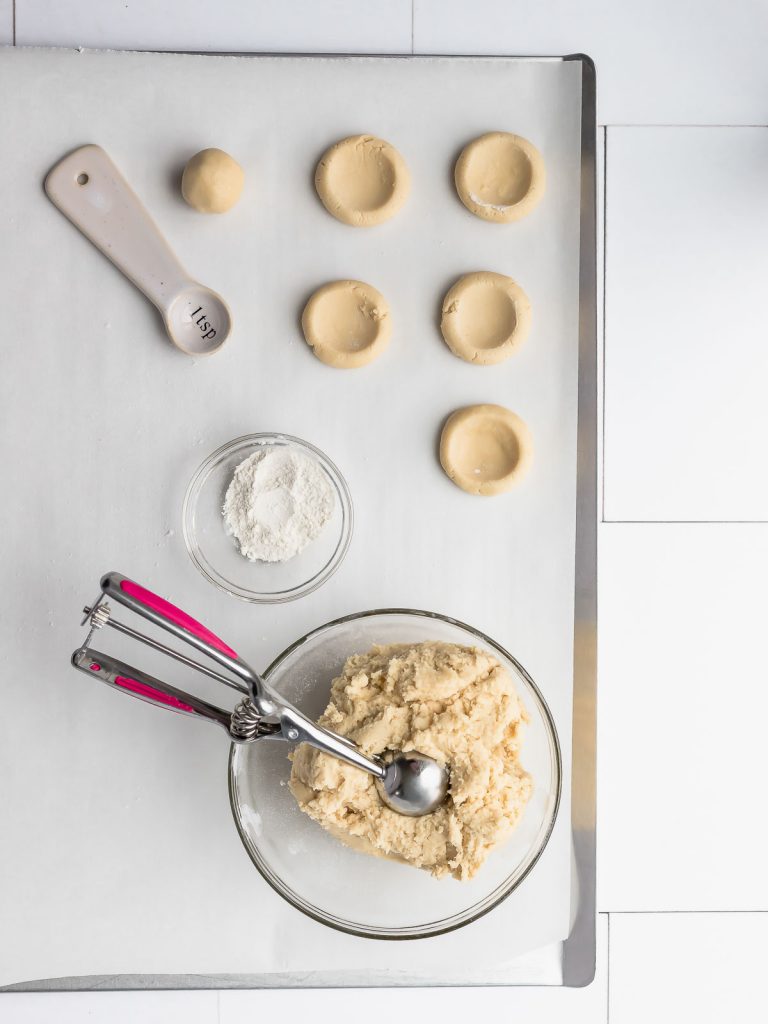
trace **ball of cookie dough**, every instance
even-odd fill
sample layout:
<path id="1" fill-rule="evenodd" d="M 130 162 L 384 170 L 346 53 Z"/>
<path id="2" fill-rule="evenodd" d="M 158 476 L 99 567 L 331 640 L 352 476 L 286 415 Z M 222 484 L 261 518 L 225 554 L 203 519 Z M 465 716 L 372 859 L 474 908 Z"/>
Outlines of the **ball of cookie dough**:
<path id="1" fill-rule="evenodd" d="M 244 182 L 244 173 L 242 168 L 228 153 L 216 148 L 209 148 L 196 153 L 186 164 L 182 178 L 182 194 L 187 203 L 198 211 L 206 213 L 223 213 L 233 207 L 240 198 Z"/>
<path id="2" fill-rule="evenodd" d="M 302 327 L 306 341 L 318 359 L 330 366 L 338 368 L 356 368 L 370 363 L 387 347 L 391 332 L 391 322 L 387 302 L 378 290 L 362 281 L 341 280 L 324 285 L 311 296 L 302 314 Z"/>
<path id="3" fill-rule="evenodd" d="M 455 168 L 455 185 L 462 203 L 475 215 L 490 222 L 504 223 L 518 220 L 531 212 L 543 196 L 545 188 L 545 170 L 543 158 L 538 149 L 525 138 L 511 133 L 496 131 L 476 138 L 463 149 Z"/>
<path id="4" fill-rule="evenodd" d="M 527 471 L 532 460 L 532 440 L 527 426 L 523 420 L 507 408 L 492 403 L 465 407 L 454 412 L 444 424 L 440 442 L 440 462 L 447 476 L 460 488 L 470 494 L 488 496 L 504 493 L 513 487 Z"/>
<path id="5" fill-rule="evenodd" d="M 316 168 L 315 181 L 317 193 L 326 209 L 337 219 L 349 225 L 362 227 L 379 224 L 395 215 L 404 204 L 410 189 L 410 177 L 406 164 L 399 152 L 388 142 L 370 135 L 359 135 L 346 138 L 333 145 L 323 154 Z"/>

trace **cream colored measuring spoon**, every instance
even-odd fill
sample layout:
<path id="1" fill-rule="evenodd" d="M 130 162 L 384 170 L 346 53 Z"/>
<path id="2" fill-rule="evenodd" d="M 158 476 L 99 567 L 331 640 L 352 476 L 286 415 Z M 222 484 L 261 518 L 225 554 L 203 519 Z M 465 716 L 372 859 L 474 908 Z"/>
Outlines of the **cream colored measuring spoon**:
<path id="1" fill-rule="evenodd" d="M 212 354 L 221 347 L 231 332 L 232 320 L 228 305 L 217 293 L 193 280 L 180 264 L 147 211 L 105 151 L 97 145 L 86 145 L 67 155 L 48 174 L 44 182 L 46 194 L 54 204 L 160 311 L 170 340 L 182 351 L 193 356 Z"/>

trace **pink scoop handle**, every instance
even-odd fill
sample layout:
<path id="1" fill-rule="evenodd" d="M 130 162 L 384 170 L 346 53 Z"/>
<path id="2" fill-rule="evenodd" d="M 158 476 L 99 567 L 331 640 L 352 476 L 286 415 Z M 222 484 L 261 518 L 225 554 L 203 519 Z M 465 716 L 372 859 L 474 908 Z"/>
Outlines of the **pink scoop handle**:
<path id="1" fill-rule="evenodd" d="M 170 602 L 131 580 L 116 573 L 108 573 L 102 582 L 102 587 L 107 593 L 111 593 L 119 600 L 121 595 L 125 595 L 136 603 L 160 618 L 184 631 L 233 660 L 239 660 L 236 652 L 204 625 Z"/>
<path id="2" fill-rule="evenodd" d="M 206 720 L 220 725 L 229 732 L 231 721 L 231 713 L 108 655 L 89 648 L 80 648 L 73 653 L 72 660 L 74 667 L 114 688 L 159 707 L 191 716 L 199 720 Z"/>
<path id="3" fill-rule="evenodd" d="M 144 699 L 160 704 L 179 711 L 196 714 L 195 709 L 178 698 L 137 680 L 117 675 L 114 680 L 114 685 L 129 691 Z"/>
<path id="4" fill-rule="evenodd" d="M 201 623 L 173 604 L 137 583 L 116 572 L 110 572 L 101 578 L 101 587 L 104 595 L 116 601 L 169 632 L 179 639 L 195 648 L 241 678 L 248 686 L 251 693 L 257 701 L 264 700 L 266 689 L 260 676 L 228 645 Z M 265 711 L 261 713 L 272 714 L 272 710 Z"/>

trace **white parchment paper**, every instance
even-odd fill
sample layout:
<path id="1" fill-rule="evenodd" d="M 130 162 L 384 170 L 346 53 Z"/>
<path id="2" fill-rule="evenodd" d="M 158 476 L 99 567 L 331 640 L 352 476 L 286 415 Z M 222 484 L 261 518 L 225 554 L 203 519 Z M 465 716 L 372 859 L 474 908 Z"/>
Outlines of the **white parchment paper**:
<path id="1" fill-rule="evenodd" d="M 566 937 L 570 899 L 570 777 L 578 281 L 580 66 L 570 63 L 493 59 L 233 58 L 20 49 L 0 52 L 0 116 L 6 145 L 0 163 L 3 368 L 0 456 L 4 498 L 0 627 L 2 658 L 0 885 L 0 984 L 64 975 L 194 973 L 356 978 L 385 970 L 390 978 L 466 983 L 493 975 L 516 981 L 540 981 L 530 951 Z M 487 918 L 451 935 L 416 943 L 376 943 L 335 933 L 290 909 L 261 880 L 240 845 L 227 802 L 225 735 L 101 688 L 69 668 L 69 656 L 80 641 L 79 613 L 107 569 L 122 571 L 181 604 L 262 667 L 295 638 L 332 617 L 371 607 L 408 606 L 451 614 L 492 635 L 521 661 L 541 687 L 558 723 L 565 769 L 564 796 L 556 829 L 542 860 L 518 891 Z M 217 592 L 196 572 L 184 550 L 179 516 L 185 485 L 202 457 L 233 436 L 275 429 L 304 437 L 324 449 L 347 475 L 358 522 L 350 554 L 338 574 L 315 594 L 287 606 L 252 607 Z M 44 197 L 44 174 L 65 152 L 90 141 L 105 147 L 147 205 L 190 273 L 226 296 L 234 312 L 235 335 L 215 358 L 192 360 L 171 348 L 156 312 Z M 524 417 L 533 432 L 536 462 L 526 483 L 505 498 L 474 499 L 451 485 L 438 467 L 436 445 L 443 419 L 455 408 L 474 402 L 500 402 Z M 360 131 L 380 135 L 398 146 L 412 171 L 413 191 L 403 213 L 381 227 L 355 231 L 327 215 L 311 188 L 315 160 L 332 141 Z M 534 328 L 525 347 L 501 367 L 471 367 L 452 356 L 438 334 L 440 298 L 458 275 L 483 268 L 512 275 L 531 296 Z M 452 163 L 468 139 L 495 128 L 522 133 L 542 150 L 549 174 L 546 199 L 530 218 L 509 227 L 483 223 L 461 207 L 452 186 Z M 298 319 L 305 299 L 320 284 L 341 276 L 368 280 L 389 299 L 394 327 L 390 349 L 367 369 L 340 373 L 316 361 L 302 340 Z M 196 214 L 179 199 L 179 171 L 190 154 L 209 145 L 230 151 L 246 169 L 247 185 L 239 207 L 220 218 Z M 163 661 L 165 677 L 187 686 L 195 681 Z M 130 649 L 131 661 L 159 671 L 141 650 Z M 227 701 L 203 683 L 200 692 Z"/>

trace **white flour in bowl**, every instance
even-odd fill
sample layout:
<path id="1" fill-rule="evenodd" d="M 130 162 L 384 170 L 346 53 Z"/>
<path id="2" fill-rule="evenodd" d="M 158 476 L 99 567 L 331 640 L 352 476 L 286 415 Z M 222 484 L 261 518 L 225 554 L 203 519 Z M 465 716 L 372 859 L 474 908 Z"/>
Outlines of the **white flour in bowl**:
<path id="1" fill-rule="evenodd" d="M 273 446 L 255 452 L 237 466 L 226 493 L 223 509 L 226 530 L 237 540 L 242 554 L 251 561 L 280 562 L 292 558 L 314 540 L 331 517 L 334 506 L 334 496 L 331 484 L 321 466 L 302 452 L 289 447 Z"/>

